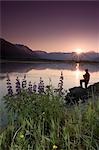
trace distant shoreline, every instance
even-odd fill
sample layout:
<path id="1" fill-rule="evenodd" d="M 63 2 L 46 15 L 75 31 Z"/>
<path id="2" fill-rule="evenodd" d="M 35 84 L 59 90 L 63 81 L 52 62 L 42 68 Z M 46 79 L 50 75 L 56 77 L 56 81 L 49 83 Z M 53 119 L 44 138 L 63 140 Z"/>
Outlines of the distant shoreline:
<path id="1" fill-rule="evenodd" d="M 29 61 L 25 60 L 8 60 L 0 59 L 0 63 L 14 63 L 12 62 L 16 63 L 14 62 L 19 63 L 39 63 L 37 62 L 46 63 L 51 63 L 55 62 L 60 63 L 94 63 L 98 64 L 99 62 L 97 61 L 82 61 L 68 60 L 48 60 L 44 59 L 36 60 L 27 60 Z"/>

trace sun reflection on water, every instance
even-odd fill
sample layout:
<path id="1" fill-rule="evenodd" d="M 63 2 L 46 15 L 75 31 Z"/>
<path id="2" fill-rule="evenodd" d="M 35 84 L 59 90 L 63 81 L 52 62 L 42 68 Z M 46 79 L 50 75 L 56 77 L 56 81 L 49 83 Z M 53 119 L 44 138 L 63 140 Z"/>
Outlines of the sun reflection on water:
<path id="1" fill-rule="evenodd" d="M 81 72 L 79 67 L 79 63 L 77 63 L 76 66 L 75 75 L 77 83 L 78 83 L 81 78 L 82 74 L 82 72 Z"/>

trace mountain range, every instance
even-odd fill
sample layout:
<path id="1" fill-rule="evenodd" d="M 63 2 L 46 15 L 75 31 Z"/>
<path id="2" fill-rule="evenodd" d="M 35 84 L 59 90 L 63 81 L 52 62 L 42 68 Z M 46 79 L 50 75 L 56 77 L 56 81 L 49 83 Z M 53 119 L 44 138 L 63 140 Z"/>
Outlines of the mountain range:
<path id="1" fill-rule="evenodd" d="M 80 55 L 76 55 L 78 54 L 74 52 L 68 53 L 58 52 L 54 52 L 48 53 L 44 51 L 37 50 L 33 50 L 29 48 L 26 46 L 19 44 L 13 44 L 1 38 L 0 41 L 0 46 L 1 60 L 5 60 L 26 61 L 43 61 L 41 60 L 46 61 L 67 61 L 84 62 L 99 62 L 99 53 L 93 52 L 81 53 Z"/>

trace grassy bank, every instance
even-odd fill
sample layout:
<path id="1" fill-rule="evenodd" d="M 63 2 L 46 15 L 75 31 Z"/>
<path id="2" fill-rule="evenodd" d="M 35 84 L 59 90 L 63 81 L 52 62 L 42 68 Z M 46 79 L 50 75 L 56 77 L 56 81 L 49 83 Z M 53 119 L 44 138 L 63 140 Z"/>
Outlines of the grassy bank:
<path id="1" fill-rule="evenodd" d="M 17 96 L 6 96 L 5 99 L 6 106 L 8 110 L 8 116 L 9 120 L 7 128 L 1 132 L 0 137 L 0 144 L 1 150 L 51 150 L 55 149 L 60 150 L 98 150 L 99 148 L 99 98 L 97 98 L 94 102 L 94 99 L 90 99 L 87 104 L 81 104 L 70 107 L 66 106 L 64 102 L 64 98 L 63 97 L 56 94 L 56 95 L 51 91 L 45 94 L 39 94 L 35 93 L 29 94 L 28 92 L 24 91 L 22 93 Z"/>

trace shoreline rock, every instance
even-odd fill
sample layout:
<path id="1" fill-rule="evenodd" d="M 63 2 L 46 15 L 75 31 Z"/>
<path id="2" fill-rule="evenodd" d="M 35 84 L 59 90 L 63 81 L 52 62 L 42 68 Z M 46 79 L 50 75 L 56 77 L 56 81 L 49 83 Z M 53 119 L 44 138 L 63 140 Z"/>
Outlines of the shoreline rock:
<path id="1" fill-rule="evenodd" d="M 80 87 L 74 87 L 69 89 L 69 91 L 65 97 L 66 104 L 74 104 L 79 103 L 79 100 L 81 100 L 81 102 L 84 102 L 88 100 L 89 97 L 90 99 L 93 95 L 98 96 L 99 96 L 99 82 L 95 83 L 91 85 L 89 85 L 87 89 L 83 88 L 79 86 Z"/>

